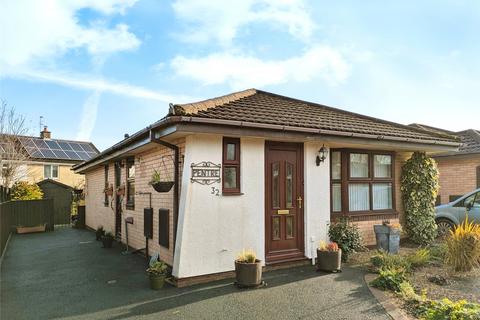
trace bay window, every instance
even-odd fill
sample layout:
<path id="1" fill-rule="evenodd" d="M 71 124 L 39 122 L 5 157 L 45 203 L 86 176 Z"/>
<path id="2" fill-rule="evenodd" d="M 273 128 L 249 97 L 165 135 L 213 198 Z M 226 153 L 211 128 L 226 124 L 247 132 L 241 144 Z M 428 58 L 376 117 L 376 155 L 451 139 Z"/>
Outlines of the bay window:
<path id="1" fill-rule="evenodd" d="M 344 214 L 356 214 L 382 212 L 394 212 L 395 208 L 394 197 L 394 154 L 390 152 L 382 152 L 358 150 L 342 150 L 332 150 L 331 155 L 331 207 L 332 213 L 337 215 Z"/>

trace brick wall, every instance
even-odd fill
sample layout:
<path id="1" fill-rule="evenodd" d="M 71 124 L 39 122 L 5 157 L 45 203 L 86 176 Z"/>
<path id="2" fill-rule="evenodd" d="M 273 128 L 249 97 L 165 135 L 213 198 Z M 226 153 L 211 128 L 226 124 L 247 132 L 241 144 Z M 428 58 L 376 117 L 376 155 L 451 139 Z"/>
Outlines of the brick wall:
<path id="1" fill-rule="evenodd" d="M 477 189 L 477 167 L 480 166 L 480 155 L 472 155 L 470 156 L 459 156 L 440 158 L 434 159 L 437 161 L 440 174 L 440 195 L 441 203 L 444 204 L 448 203 L 450 196 L 457 195 L 462 195 Z"/>
<path id="2" fill-rule="evenodd" d="M 159 145 L 153 149 L 135 155 L 135 193 L 152 192 L 152 207 L 154 208 L 153 239 L 149 239 L 149 255 L 160 253 L 160 258 L 171 265 L 173 261 L 173 189 L 167 193 L 158 193 L 148 184 L 155 169 L 167 180 L 173 180 L 174 174 L 173 150 Z M 86 222 L 88 226 L 95 229 L 99 225 L 103 225 L 106 230 L 114 232 L 115 226 L 115 212 L 109 207 L 104 207 L 104 166 L 86 173 L 86 203 L 87 213 Z M 126 236 L 124 218 L 133 216 L 134 224 L 128 224 L 128 245 L 135 249 L 142 249 L 146 247 L 146 241 L 144 235 L 144 224 L 143 217 L 145 208 L 149 207 L 149 195 L 136 194 L 134 210 L 126 208 L 126 198 L 122 203 L 122 242 L 126 244 Z M 159 245 L 158 228 L 158 212 L 160 208 L 168 209 L 170 213 L 169 248 L 165 248 Z M 174 142 L 180 149 L 180 176 L 183 169 L 183 157 L 186 140 L 182 139 Z M 112 162 L 109 166 L 109 184 L 114 184 L 114 166 Z M 126 185 L 126 165 L 121 169 L 121 184 Z M 110 202 L 113 197 L 109 197 Z"/>

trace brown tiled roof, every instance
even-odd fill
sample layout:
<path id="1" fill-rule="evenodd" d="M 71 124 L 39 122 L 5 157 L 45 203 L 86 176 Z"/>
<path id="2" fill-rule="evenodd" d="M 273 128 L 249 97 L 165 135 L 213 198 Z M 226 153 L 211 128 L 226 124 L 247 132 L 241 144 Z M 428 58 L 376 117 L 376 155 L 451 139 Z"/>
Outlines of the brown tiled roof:
<path id="1" fill-rule="evenodd" d="M 473 154 L 480 153 L 480 131 L 473 129 L 463 130 L 465 131 L 454 132 L 434 127 L 421 124 L 411 124 L 410 126 L 421 129 L 431 132 L 444 133 L 456 136 L 459 138 L 462 144 L 457 152 L 451 152 L 438 154 L 435 156 L 443 156 L 458 155 Z"/>
<path id="2" fill-rule="evenodd" d="M 452 143 L 458 142 L 457 138 L 446 133 L 431 132 L 350 112 L 315 103 L 303 101 L 255 89 L 250 89 L 224 96 L 195 103 L 173 105 L 170 111 L 171 115 L 180 115 L 198 118 L 239 121 L 249 123 L 256 123 L 341 132 L 356 134 L 374 135 L 378 137 L 390 137 L 403 138 L 410 141 L 430 141 Z"/>

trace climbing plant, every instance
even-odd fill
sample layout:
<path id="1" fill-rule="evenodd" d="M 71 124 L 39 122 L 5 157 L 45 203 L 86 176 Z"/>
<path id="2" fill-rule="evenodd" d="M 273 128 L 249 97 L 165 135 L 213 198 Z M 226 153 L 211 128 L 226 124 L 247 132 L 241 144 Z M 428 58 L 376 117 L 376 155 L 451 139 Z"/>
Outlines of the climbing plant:
<path id="1" fill-rule="evenodd" d="M 438 169 L 435 161 L 423 152 L 415 152 L 402 168 L 401 185 L 402 197 L 406 218 L 406 230 L 410 239 L 415 243 L 423 245 L 431 243 L 435 238 L 437 234 L 437 227 L 435 221 L 435 202 L 439 188 L 438 175 L 439 177 Z"/>

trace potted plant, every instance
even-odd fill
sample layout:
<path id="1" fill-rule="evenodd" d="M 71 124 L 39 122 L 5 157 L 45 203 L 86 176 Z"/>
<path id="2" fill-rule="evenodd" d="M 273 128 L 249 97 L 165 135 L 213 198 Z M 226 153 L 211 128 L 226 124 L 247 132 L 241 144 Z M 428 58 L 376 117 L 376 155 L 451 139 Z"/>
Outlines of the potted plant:
<path id="1" fill-rule="evenodd" d="M 105 234 L 105 230 L 104 230 L 103 226 L 98 226 L 95 233 L 96 235 L 96 240 L 99 241 L 100 241 Z"/>
<path id="2" fill-rule="evenodd" d="M 402 227 L 399 223 L 395 223 L 391 224 L 390 221 L 385 221 L 380 225 L 375 225 L 374 229 L 376 237 L 377 248 L 385 251 L 392 254 L 396 254 L 399 252 L 400 242 L 400 236 L 402 231 Z"/>
<path id="3" fill-rule="evenodd" d="M 240 287 L 255 287 L 261 285 L 262 281 L 262 270 L 261 261 L 256 258 L 256 253 L 252 250 L 243 250 L 241 254 L 240 254 L 235 261 L 236 285 Z"/>
<path id="4" fill-rule="evenodd" d="M 337 272 L 341 272 L 342 252 L 337 243 L 331 242 L 328 244 L 322 241 L 317 249 L 317 271 Z"/>
<path id="5" fill-rule="evenodd" d="M 151 263 L 149 267 L 146 271 L 147 272 L 149 276 L 150 284 L 151 289 L 156 290 L 163 288 L 167 274 L 168 270 L 168 266 L 165 262 L 161 261 L 156 261 L 152 263 Z"/>
<path id="6" fill-rule="evenodd" d="M 161 177 L 160 173 L 156 170 L 154 170 L 154 174 L 153 174 L 149 183 L 154 189 L 156 191 L 160 193 L 162 193 L 169 192 L 173 186 L 174 185 L 174 181 L 161 181 Z"/>
<path id="7" fill-rule="evenodd" d="M 113 196 L 113 186 L 111 185 L 109 186 L 104 189 L 104 193 L 108 196 Z"/>
<path id="8" fill-rule="evenodd" d="M 112 246 L 114 238 L 113 234 L 111 232 L 107 232 L 102 236 L 101 240 L 102 238 L 103 247 L 106 248 L 112 248 Z"/>

